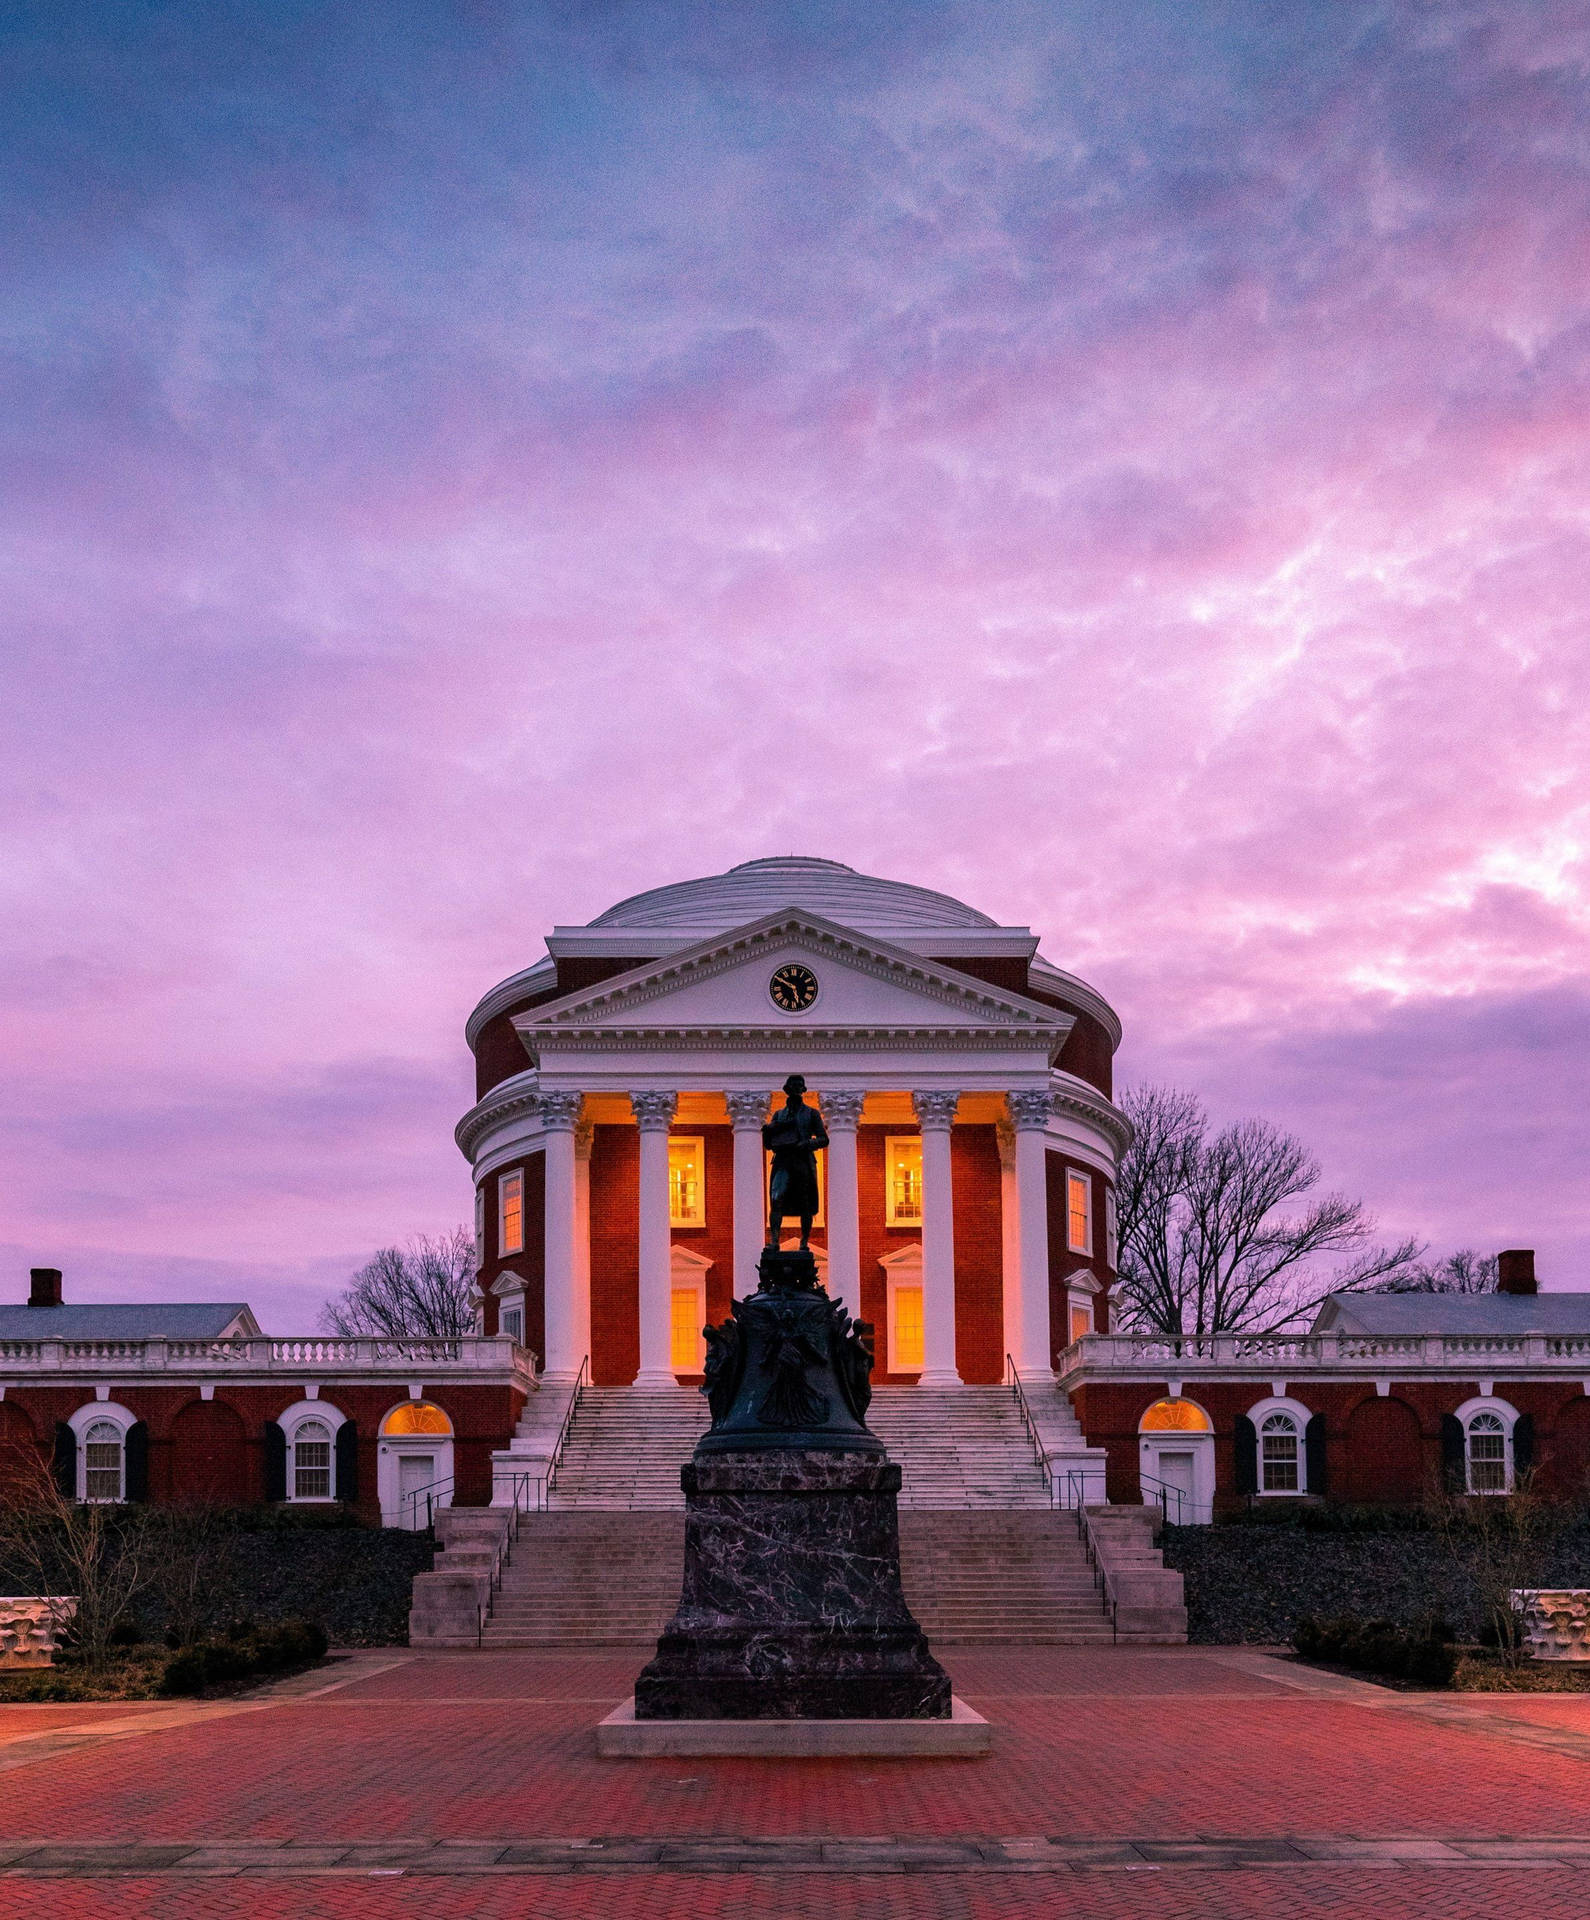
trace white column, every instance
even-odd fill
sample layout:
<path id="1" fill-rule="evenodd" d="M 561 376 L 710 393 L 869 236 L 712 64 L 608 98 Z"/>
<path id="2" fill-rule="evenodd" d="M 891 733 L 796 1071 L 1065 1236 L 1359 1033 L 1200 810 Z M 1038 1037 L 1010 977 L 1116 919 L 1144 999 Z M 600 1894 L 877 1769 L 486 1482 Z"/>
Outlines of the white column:
<path id="1" fill-rule="evenodd" d="M 770 1095 L 764 1091 L 731 1090 L 724 1095 L 733 1128 L 733 1295 L 740 1298 L 754 1291 L 759 1260 L 766 1240 L 766 1187 L 761 1129 L 769 1111 Z"/>
<path id="2" fill-rule="evenodd" d="M 995 1123 L 1000 1163 L 1002 1309 L 1002 1369 L 1007 1359 L 1013 1359 L 1021 1342 L 1022 1325 L 1019 1254 L 1019 1219 L 1015 1159 L 1016 1133 L 1007 1117 Z"/>
<path id="3" fill-rule="evenodd" d="M 668 1132 L 677 1107 L 677 1095 L 670 1091 L 639 1091 L 629 1095 L 639 1131 L 638 1207 L 638 1292 L 640 1356 L 636 1385 L 653 1386 L 675 1383 L 670 1350 L 671 1287 L 671 1237 L 668 1174 Z"/>
<path id="4" fill-rule="evenodd" d="M 545 1143 L 544 1255 L 543 1272 L 543 1369 L 545 1381 L 555 1384 L 573 1380 L 584 1350 L 578 1345 L 577 1272 L 575 1248 L 575 1129 L 583 1102 L 580 1092 L 552 1091 L 541 1095 L 540 1114 Z"/>
<path id="5" fill-rule="evenodd" d="M 922 1139 L 923 1181 L 922 1263 L 924 1328 L 924 1364 L 918 1384 L 936 1386 L 961 1384 L 956 1364 L 953 1193 L 951 1129 L 960 1093 L 933 1090 L 912 1092 L 913 1106 Z"/>
<path id="6" fill-rule="evenodd" d="M 820 1097 L 823 1122 L 828 1135 L 826 1209 L 828 1266 L 827 1287 L 830 1297 L 843 1303 L 854 1319 L 861 1317 L 857 1156 L 857 1130 L 865 1098 L 863 1090 L 825 1091 Z"/>
<path id="7" fill-rule="evenodd" d="M 575 1129 L 575 1227 L 574 1231 L 576 1339 L 581 1354 L 588 1357 L 591 1353 L 590 1179 L 591 1158 L 594 1142 L 594 1124 L 583 1120 Z"/>
<path id="8" fill-rule="evenodd" d="M 1052 1108 L 1052 1096 L 1046 1089 L 1012 1091 L 1007 1097 L 1015 1133 L 1015 1167 L 1019 1327 L 1006 1337 L 1020 1374 L 1052 1372 L 1047 1198 L 1046 1131 Z"/>

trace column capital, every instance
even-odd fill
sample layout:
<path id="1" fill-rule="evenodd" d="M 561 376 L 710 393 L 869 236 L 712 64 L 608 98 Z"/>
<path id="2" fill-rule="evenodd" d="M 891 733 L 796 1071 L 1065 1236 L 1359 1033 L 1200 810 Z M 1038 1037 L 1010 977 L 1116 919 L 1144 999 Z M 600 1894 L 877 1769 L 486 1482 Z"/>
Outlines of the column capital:
<path id="1" fill-rule="evenodd" d="M 919 1127 L 924 1131 L 951 1129 L 961 1095 L 958 1091 L 912 1091 L 913 1110 Z"/>
<path id="2" fill-rule="evenodd" d="M 733 1128 L 737 1131 L 759 1130 L 767 1117 L 771 1096 L 767 1091 L 731 1090 L 725 1093 L 724 1097 Z"/>
<path id="3" fill-rule="evenodd" d="M 674 1091 L 649 1090 L 630 1092 L 629 1099 L 640 1132 L 665 1132 L 671 1124 L 677 1109 L 678 1097 Z"/>
<path id="4" fill-rule="evenodd" d="M 827 1130 L 854 1130 L 859 1122 L 866 1096 L 865 1090 L 837 1090 L 820 1093 L 820 1109 Z"/>
<path id="5" fill-rule="evenodd" d="M 1022 1089 L 1009 1091 L 1006 1097 L 1013 1126 L 1021 1130 L 1046 1128 L 1053 1111 L 1053 1095 L 1048 1089 Z"/>
<path id="6" fill-rule="evenodd" d="M 584 1097 L 582 1092 L 557 1090 L 542 1093 L 540 1100 L 540 1117 L 543 1129 L 574 1130 L 580 1117 Z"/>

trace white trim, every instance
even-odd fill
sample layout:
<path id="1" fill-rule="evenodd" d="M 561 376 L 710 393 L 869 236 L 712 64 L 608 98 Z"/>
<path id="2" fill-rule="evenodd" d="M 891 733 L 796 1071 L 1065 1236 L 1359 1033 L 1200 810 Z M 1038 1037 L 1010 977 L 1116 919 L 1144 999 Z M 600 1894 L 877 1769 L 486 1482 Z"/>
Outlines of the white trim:
<path id="1" fill-rule="evenodd" d="M 920 1132 L 893 1131 L 885 1134 L 883 1174 L 886 1228 L 921 1231 L 923 1223 L 923 1210 L 924 1184 L 922 1162 L 922 1141 Z M 893 1195 L 890 1164 L 894 1148 L 900 1143 L 908 1143 L 916 1147 L 918 1182 L 918 1211 L 914 1218 L 897 1217 Z"/>
<path id="2" fill-rule="evenodd" d="M 1512 1405 L 1489 1392 L 1489 1383 L 1483 1383 L 1487 1390 L 1480 1395 L 1465 1401 L 1454 1412 L 1462 1426 L 1464 1438 L 1464 1488 L 1466 1493 L 1478 1497 L 1512 1492 L 1515 1484 L 1514 1431 L 1520 1414 Z M 1481 1415 L 1493 1416 L 1500 1421 L 1503 1435 L 1503 1485 L 1499 1488 L 1475 1488 L 1473 1484 L 1472 1423 Z"/>
<path id="3" fill-rule="evenodd" d="M 715 1263 L 685 1243 L 673 1243 L 670 1248 L 669 1357 L 673 1362 L 673 1294 L 689 1291 L 696 1296 L 698 1328 L 706 1324 L 706 1275 Z M 688 1367 L 675 1367 L 674 1372 L 692 1374 L 702 1372 L 705 1362 L 705 1339 L 698 1330 L 696 1362 Z"/>
<path id="4" fill-rule="evenodd" d="M 1091 1257 L 1093 1253 L 1094 1231 L 1093 1177 L 1091 1171 L 1067 1165 L 1065 1169 L 1065 1217 L 1067 1250 L 1071 1253 Z M 1080 1188 L 1084 1196 L 1084 1231 L 1080 1239 L 1073 1235 L 1073 1187 Z"/>
<path id="5" fill-rule="evenodd" d="M 433 1457 L 432 1481 L 444 1483 L 435 1487 L 432 1502 L 433 1510 L 453 1505 L 454 1439 L 451 1416 L 435 1402 L 429 1402 L 448 1419 L 450 1431 L 446 1434 L 386 1435 L 383 1430 L 388 1420 L 402 1408 L 413 1403 L 412 1389 L 411 1399 L 395 1402 L 376 1424 L 376 1462 L 377 1492 L 383 1527 L 401 1527 L 424 1523 L 418 1511 L 404 1512 L 401 1490 L 401 1456 L 428 1454 Z"/>
<path id="6" fill-rule="evenodd" d="M 522 1255 L 526 1246 L 525 1221 L 525 1183 L 523 1167 L 511 1167 L 496 1175 L 497 1193 L 497 1254 L 499 1258 Z M 517 1200 L 518 1217 L 517 1242 L 509 1246 L 507 1238 L 508 1204 L 511 1193 Z"/>
<path id="7" fill-rule="evenodd" d="M 1143 1484 L 1144 1476 L 1164 1484 L 1167 1479 L 1160 1460 L 1162 1454 L 1192 1454 L 1191 1496 L 1167 1516 L 1174 1523 L 1202 1525 L 1211 1523 L 1215 1476 L 1214 1431 L 1169 1430 L 1139 1431 L 1140 1496 L 1146 1505 L 1158 1503 L 1158 1491 Z M 1209 1410 L 1195 1401 L 1207 1419 Z M 1183 1398 L 1178 1393 L 1166 1397 Z"/>
<path id="8" fill-rule="evenodd" d="M 304 1398 L 277 1418 L 286 1442 L 286 1504 L 334 1504 L 336 1499 L 336 1436 L 346 1418 L 334 1404 L 318 1398 Z M 296 1491 L 296 1451 L 298 1430 L 311 1420 L 328 1428 L 330 1433 L 329 1492 L 325 1495 L 299 1496 Z"/>
<path id="9" fill-rule="evenodd" d="M 1255 1428 L 1257 1493 L 1260 1497 L 1295 1498 L 1307 1493 L 1306 1432 L 1312 1413 L 1304 1404 L 1282 1393 L 1272 1395 L 1249 1408 L 1247 1415 Z M 1263 1422 L 1275 1414 L 1283 1414 L 1291 1420 L 1296 1430 L 1297 1452 L 1297 1488 L 1267 1488 L 1264 1483 Z"/>
<path id="10" fill-rule="evenodd" d="M 925 1314 L 926 1304 L 922 1247 L 918 1240 L 903 1245 L 880 1257 L 878 1263 L 884 1269 L 886 1296 L 885 1331 L 886 1335 L 885 1370 L 894 1375 L 920 1373 L 925 1362 Z M 901 1286 L 917 1289 L 923 1300 L 923 1321 L 924 1359 L 916 1365 L 905 1366 L 896 1364 L 896 1289 Z"/>
<path id="11" fill-rule="evenodd" d="M 110 1400 L 107 1387 L 103 1395 L 75 1410 L 66 1423 L 75 1435 L 75 1498 L 80 1503 L 89 1504 L 87 1489 L 87 1433 L 102 1423 L 117 1429 L 119 1450 L 117 1495 L 113 1501 L 98 1500 L 93 1504 L 124 1504 L 126 1499 L 126 1447 L 128 1431 L 138 1423 L 138 1416 L 125 1406 Z"/>

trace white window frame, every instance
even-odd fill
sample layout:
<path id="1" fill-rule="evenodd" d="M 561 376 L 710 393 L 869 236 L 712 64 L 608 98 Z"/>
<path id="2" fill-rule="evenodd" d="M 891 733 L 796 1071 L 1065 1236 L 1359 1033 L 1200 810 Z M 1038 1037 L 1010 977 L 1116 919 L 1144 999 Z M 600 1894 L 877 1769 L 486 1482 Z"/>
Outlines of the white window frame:
<path id="1" fill-rule="evenodd" d="M 696 1297 L 698 1326 L 696 1364 L 676 1369 L 676 1373 L 697 1374 L 704 1370 L 706 1351 L 705 1339 L 698 1329 L 706 1324 L 706 1276 L 714 1262 L 688 1246 L 675 1244 L 670 1250 L 670 1306 L 669 1325 L 670 1363 L 672 1367 L 673 1297 L 674 1292 L 692 1291 Z"/>
<path id="2" fill-rule="evenodd" d="M 705 1136 L 700 1134 L 678 1133 L 670 1132 L 668 1139 L 670 1156 L 669 1177 L 670 1227 L 676 1229 L 700 1229 L 707 1227 L 707 1166 Z M 674 1148 L 687 1147 L 693 1149 L 698 1173 L 699 1205 L 688 1215 L 674 1210 L 674 1198 L 672 1156 Z"/>
<path id="3" fill-rule="evenodd" d="M 138 1421 L 138 1416 L 118 1402 L 95 1400 L 76 1410 L 66 1422 L 75 1436 L 75 1498 L 81 1504 L 124 1504 L 126 1500 L 127 1434 Z M 104 1500 L 89 1501 L 87 1490 L 87 1434 L 91 1428 L 102 1423 L 113 1425 L 118 1431 L 120 1447 L 120 1491 L 114 1501 Z"/>
<path id="4" fill-rule="evenodd" d="M 1065 1171 L 1065 1196 L 1067 1247 L 1070 1252 L 1090 1257 L 1093 1252 L 1094 1230 L 1093 1175 L 1088 1171 L 1067 1164 Z M 1079 1239 L 1073 1235 L 1072 1226 L 1073 1207 L 1072 1200 L 1073 1188 L 1080 1185 L 1085 1198 L 1083 1236 Z"/>
<path id="5" fill-rule="evenodd" d="M 1479 1498 L 1510 1494 L 1515 1489 L 1514 1429 L 1520 1413 L 1511 1404 L 1492 1395 L 1471 1398 L 1456 1409 L 1456 1416 L 1462 1425 L 1464 1438 L 1464 1485 L 1466 1493 Z M 1503 1435 L 1503 1485 L 1498 1488 L 1477 1488 L 1473 1487 L 1472 1424 L 1480 1415 L 1493 1415 L 1500 1421 Z"/>
<path id="6" fill-rule="evenodd" d="M 925 1351 L 922 1361 L 912 1366 L 897 1365 L 896 1308 L 896 1291 L 902 1286 L 923 1290 L 923 1262 L 920 1242 L 913 1242 L 880 1257 L 879 1263 L 885 1274 L 886 1302 L 885 1330 L 886 1334 L 885 1370 L 893 1375 L 907 1375 L 920 1372 L 925 1363 Z"/>
<path id="7" fill-rule="evenodd" d="M 346 1418 L 332 1403 L 321 1399 L 305 1400 L 290 1408 L 278 1419 L 286 1444 L 286 1504 L 336 1504 L 337 1434 Z M 297 1464 L 296 1451 L 298 1429 L 312 1421 L 318 1421 L 327 1427 L 330 1435 L 329 1490 L 327 1495 L 298 1495 L 296 1489 Z"/>
<path id="8" fill-rule="evenodd" d="M 484 1183 L 476 1185 L 475 1194 L 475 1260 L 477 1272 L 484 1267 L 486 1260 L 486 1197 Z"/>
<path id="9" fill-rule="evenodd" d="M 1257 1403 L 1247 1411 L 1255 1430 L 1257 1456 L 1256 1467 L 1259 1497 L 1287 1499 L 1297 1498 L 1308 1493 L 1307 1449 L 1306 1440 L 1308 1424 L 1313 1415 L 1311 1410 L 1295 1399 L 1284 1396 L 1272 1396 Z M 1266 1487 L 1264 1483 L 1263 1423 L 1275 1414 L 1284 1414 L 1293 1421 L 1297 1440 L 1297 1485 L 1295 1489 Z"/>
<path id="10" fill-rule="evenodd" d="M 522 1254 L 525 1249 L 525 1187 L 524 1168 L 506 1169 L 497 1176 L 498 1219 L 497 1224 L 497 1254 L 499 1258 Z M 507 1234 L 509 1190 L 516 1190 L 518 1205 L 518 1235 L 515 1244 L 509 1244 Z"/>
<path id="11" fill-rule="evenodd" d="M 920 1231 L 923 1223 L 923 1211 L 921 1206 L 915 1218 L 902 1218 L 897 1215 L 893 1192 L 891 1166 L 894 1150 L 900 1144 L 910 1144 L 916 1147 L 919 1166 L 919 1189 L 925 1202 L 925 1177 L 921 1169 L 922 1153 L 922 1138 L 920 1133 L 902 1133 L 886 1134 L 884 1144 L 884 1177 L 885 1227 Z"/>
<path id="12" fill-rule="evenodd" d="M 1106 1255 L 1107 1262 L 1112 1271 L 1118 1270 L 1119 1261 L 1118 1224 L 1118 1213 L 1116 1193 L 1114 1185 L 1106 1181 L 1105 1200 Z"/>
<path id="13" fill-rule="evenodd" d="M 504 1316 L 517 1312 L 519 1319 L 519 1329 L 515 1343 L 523 1348 L 526 1344 L 525 1335 L 528 1283 L 523 1276 L 511 1269 L 504 1269 L 492 1284 L 491 1291 L 498 1301 L 498 1334 L 508 1334 L 512 1330 L 504 1324 Z"/>
<path id="14" fill-rule="evenodd" d="M 1098 1280 L 1090 1268 L 1079 1268 L 1065 1278 L 1065 1315 L 1066 1347 L 1074 1344 L 1075 1340 L 1096 1331 L 1096 1317 L 1095 1296 L 1102 1290 Z M 1072 1333 L 1072 1315 L 1079 1312 L 1085 1314 L 1087 1324 L 1082 1335 Z"/>

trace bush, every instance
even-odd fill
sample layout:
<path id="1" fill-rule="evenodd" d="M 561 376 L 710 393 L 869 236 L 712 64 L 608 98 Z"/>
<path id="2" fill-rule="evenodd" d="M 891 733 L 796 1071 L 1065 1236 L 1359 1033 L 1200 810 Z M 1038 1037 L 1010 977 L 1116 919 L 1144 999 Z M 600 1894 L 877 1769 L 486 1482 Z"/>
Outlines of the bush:
<path id="1" fill-rule="evenodd" d="M 163 1695 L 191 1695 L 258 1675 L 311 1665 L 325 1656 L 328 1644 L 326 1633 L 319 1624 L 294 1618 L 269 1627 L 256 1627 L 252 1623 L 236 1622 L 224 1638 L 205 1640 L 172 1655 L 158 1689 Z"/>
<path id="2" fill-rule="evenodd" d="M 1321 1621 L 1308 1616 L 1300 1621 L 1293 1637 L 1293 1645 L 1303 1657 L 1438 1687 L 1449 1686 L 1457 1663 L 1452 1632 L 1442 1615 L 1431 1615 L 1414 1627 L 1400 1627 L 1386 1619 L 1365 1620 L 1350 1614 Z"/>

